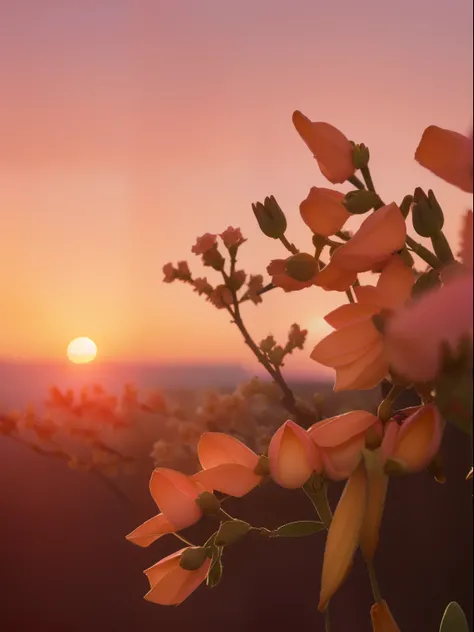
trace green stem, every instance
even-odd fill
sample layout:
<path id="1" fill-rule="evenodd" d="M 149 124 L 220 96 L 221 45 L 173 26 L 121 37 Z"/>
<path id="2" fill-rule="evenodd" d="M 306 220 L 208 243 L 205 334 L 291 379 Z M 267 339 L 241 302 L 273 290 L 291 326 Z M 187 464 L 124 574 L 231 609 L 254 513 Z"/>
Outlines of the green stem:
<path id="1" fill-rule="evenodd" d="M 346 180 L 358 189 L 361 190 L 365 189 L 365 185 L 364 184 L 357 176 L 354 175 Z"/>
<path id="2" fill-rule="evenodd" d="M 188 546 L 193 547 L 197 546 L 191 542 L 184 537 L 175 532 L 173 532 L 173 535 L 182 542 Z"/>
<path id="3" fill-rule="evenodd" d="M 327 606 L 324 613 L 325 625 L 325 632 L 330 632 L 331 630 L 330 617 L 329 610 L 329 606 Z"/>
<path id="4" fill-rule="evenodd" d="M 346 293 L 349 303 L 355 303 L 355 301 L 354 297 L 350 288 L 347 291 L 346 289 Z"/>
<path id="5" fill-rule="evenodd" d="M 366 184 L 368 190 L 370 191 L 375 192 L 375 188 L 372 179 L 370 172 L 370 170 L 368 166 L 361 168 L 361 173 L 363 177 Z"/>
<path id="6" fill-rule="evenodd" d="M 367 568 L 372 591 L 375 602 L 378 603 L 382 601 L 382 597 L 379 585 L 374 568 L 373 561 L 366 559 Z"/>
<path id="7" fill-rule="evenodd" d="M 442 264 L 436 256 L 429 250 L 409 236 L 407 235 L 406 239 L 406 243 L 412 250 L 416 254 L 434 269 L 439 271 L 442 267 Z"/>
<path id="8" fill-rule="evenodd" d="M 293 254 L 297 254 L 299 253 L 298 249 L 293 245 L 295 244 L 291 244 L 285 236 L 284 234 L 280 239 L 281 243 L 287 248 L 287 250 Z"/>

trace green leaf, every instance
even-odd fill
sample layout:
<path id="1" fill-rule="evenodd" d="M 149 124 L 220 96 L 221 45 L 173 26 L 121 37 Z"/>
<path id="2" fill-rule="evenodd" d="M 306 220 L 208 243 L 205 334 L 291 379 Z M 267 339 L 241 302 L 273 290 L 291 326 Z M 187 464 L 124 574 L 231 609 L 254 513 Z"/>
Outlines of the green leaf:
<path id="1" fill-rule="evenodd" d="M 208 574 L 206 580 L 206 585 L 211 588 L 216 587 L 222 578 L 223 568 L 222 560 L 221 560 L 223 548 L 221 547 L 215 547 L 212 554 L 211 563 Z"/>
<path id="2" fill-rule="evenodd" d="M 448 605 L 444 613 L 439 630 L 439 632 L 469 632 L 469 626 L 465 615 L 461 607 L 455 602 L 448 603 Z"/>
<path id="3" fill-rule="evenodd" d="M 228 520 L 230 521 L 223 522 L 220 527 L 215 539 L 215 544 L 218 546 L 223 546 L 231 544 L 235 542 L 247 534 L 251 527 L 251 525 L 246 522 L 239 520 Z"/>
<path id="4" fill-rule="evenodd" d="M 326 528 L 322 522 L 305 520 L 306 521 L 297 521 L 285 524 L 271 532 L 271 537 L 300 537 L 312 535 Z"/>

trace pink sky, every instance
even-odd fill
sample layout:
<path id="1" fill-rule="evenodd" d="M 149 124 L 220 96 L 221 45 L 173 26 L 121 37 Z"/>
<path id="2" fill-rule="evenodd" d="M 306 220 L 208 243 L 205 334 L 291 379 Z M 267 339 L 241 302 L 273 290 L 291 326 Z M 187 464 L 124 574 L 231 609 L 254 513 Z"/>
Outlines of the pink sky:
<path id="1" fill-rule="evenodd" d="M 447 214 L 447 238 L 456 241 L 461 212 L 472 206 L 471 197 L 441 182 L 413 162 L 413 154 L 424 128 L 431 123 L 468 134 L 472 121 L 472 1 L 433 2 L 429 0 L 361 1 L 193 0 L 168 2 L 110 0 L 73 2 L 20 0 L 0 9 L 0 77 L 2 81 L 2 105 L 0 115 L 0 203 L 2 211 L 0 262 L 1 313 L 0 356 L 63 358 L 68 341 L 79 334 L 94 338 L 103 357 L 131 359 L 222 359 L 253 363 L 242 341 L 227 318 L 181 284 L 162 285 L 162 264 L 187 258 L 198 276 L 204 272 L 190 251 L 197 235 L 239 225 L 249 240 L 242 250 L 241 266 L 251 273 L 264 273 L 270 259 L 286 255 L 280 244 L 259 234 L 249 204 L 273 193 L 288 215 L 290 240 L 303 250 L 310 247 L 310 234 L 299 218 L 298 206 L 313 185 L 326 186 L 317 166 L 291 125 L 291 113 L 298 108 L 314 120 L 332 122 L 351 139 L 370 145 L 375 183 L 385 201 L 399 201 L 417 185 L 434 189 Z M 260 307 L 246 306 L 243 313 L 257 340 L 270 333 L 281 337 L 295 320 L 310 330 L 309 348 L 327 331 L 320 318 L 343 301 L 345 296 L 310 288 L 299 293 L 270 292 Z M 313 368 L 307 350 L 289 362 L 291 368 Z"/>

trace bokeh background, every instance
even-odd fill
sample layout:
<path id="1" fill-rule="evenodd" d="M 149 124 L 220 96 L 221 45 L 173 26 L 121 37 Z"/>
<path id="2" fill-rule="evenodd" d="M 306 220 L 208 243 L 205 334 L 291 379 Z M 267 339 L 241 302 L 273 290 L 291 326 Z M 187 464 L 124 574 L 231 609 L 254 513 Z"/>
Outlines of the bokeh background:
<path id="1" fill-rule="evenodd" d="M 283 256 L 282 246 L 258 233 L 250 204 L 273 193 L 289 218 L 289 237 L 303 250 L 312 243 L 297 209 L 312 185 L 326 186 L 316 164 L 291 125 L 291 113 L 298 108 L 312 119 L 332 123 L 352 139 L 370 146 L 374 181 L 385 201 L 399 201 L 416 186 L 433 188 L 445 211 L 447 238 L 456 245 L 461 214 L 473 205 L 470 197 L 439 180 L 413 162 L 413 155 L 425 126 L 434 124 L 468 134 L 472 128 L 472 3 L 468 1 L 400 0 L 393 2 L 334 0 L 99 0 L 20 0 L 0 3 L 0 77 L 2 88 L 0 115 L 0 415 L 16 408 L 24 422 L 43 409 L 50 385 L 79 392 L 84 385 L 99 384 L 118 396 L 127 381 L 142 389 L 158 388 L 186 406 L 214 386 L 228 392 L 260 371 L 227 318 L 181 284 L 162 285 L 162 264 L 187 259 L 197 275 L 206 274 L 190 250 L 198 235 L 238 225 L 249 240 L 242 249 L 241 268 L 263 276 L 270 259 Z M 223 583 L 213 591 L 201 589 L 179 608 L 162 608 L 142 601 L 147 585 L 142 570 L 176 548 L 171 537 L 144 551 L 126 542 L 123 536 L 155 511 L 146 489 L 152 458 L 135 474 L 112 480 L 128 494 L 124 501 L 102 480 L 0 435 L 0 630 L 7 632 L 129 632 L 153 630 L 271 630 L 277 625 L 304 632 L 325 629 L 316 612 L 323 539 L 241 543 L 228 553 Z M 459 601 L 472 621 L 472 485 L 463 481 L 473 459 L 464 439 L 449 427 L 444 447 L 447 482 L 442 487 L 426 474 L 391 483 L 378 562 L 380 582 L 403 632 L 435 632 L 447 602 Z M 329 398 L 329 413 L 356 406 L 372 408 L 379 393 L 366 393 L 362 399 L 330 399 L 332 375 L 309 360 L 309 350 L 328 330 L 321 317 L 341 302 L 341 297 L 312 288 L 288 295 L 272 290 L 260 306 L 245 305 L 244 316 L 257 341 L 271 333 L 282 339 L 293 321 L 309 330 L 307 349 L 287 359 L 289 381 L 309 400 L 318 392 Z M 312 518 L 306 499 L 269 486 L 228 508 L 258 525 L 275 526 L 293 518 Z M 334 600 L 334 631 L 363 632 L 369 629 L 370 590 L 362 563 L 357 559 L 353 575 Z M 75 368 L 64 361 L 67 342 L 81 334 L 93 338 L 100 349 L 97 363 Z M 190 535 L 198 540 L 209 527 L 203 522 Z"/>

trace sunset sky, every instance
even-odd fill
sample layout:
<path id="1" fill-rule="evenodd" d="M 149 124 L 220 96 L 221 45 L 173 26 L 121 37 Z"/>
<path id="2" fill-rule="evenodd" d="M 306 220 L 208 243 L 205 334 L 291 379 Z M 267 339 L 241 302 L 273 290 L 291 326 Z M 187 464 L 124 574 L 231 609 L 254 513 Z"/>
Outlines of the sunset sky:
<path id="1" fill-rule="evenodd" d="M 249 240 L 242 249 L 241 268 L 262 274 L 271 259 L 286 256 L 282 245 L 259 234 L 250 204 L 273 193 L 289 218 L 288 238 L 303 250 L 309 248 L 311 235 L 300 219 L 298 207 L 312 185 L 327 186 L 313 159 L 291 125 L 291 113 L 298 108 L 313 120 L 331 122 L 352 139 L 370 146 L 374 181 L 384 200 L 398 202 L 417 185 L 434 189 L 445 210 L 447 237 L 456 242 L 461 213 L 472 205 L 471 197 L 438 180 L 415 163 L 412 157 L 424 128 L 432 124 L 469 134 L 472 122 L 472 0 L 399 0 L 390 3 L 379 0 L 195 0 L 166 2 L 159 0 L 15 0 L 0 7 L 0 75 L 2 90 L 0 113 L 0 200 L 1 216 L 0 283 L 1 296 L 0 357 L 41 358 L 64 357 L 67 343 L 77 335 L 94 338 L 101 357 L 132 360 L 232 360 L 253 365 L 247 349 L 227 318 L 182 284 L 162 285 L 162 264 L 187 259 L 198 276 L 216 279 L 190 252 L 197 235 L 239 225 Z M 310 330 L 309 349 L 327 330 L 321 323 L 322 316 L 344 300 L 344 294 L 327 294 L 316 288 L 289 295 L 275 289 L 258 308 L 247 304 L 243 310 L 249 328 L 259 340 L 270 332 L 281 337 L 295 320 Z M 311 368 L 307 350 L 290 362 L 292 368 Z"/>

